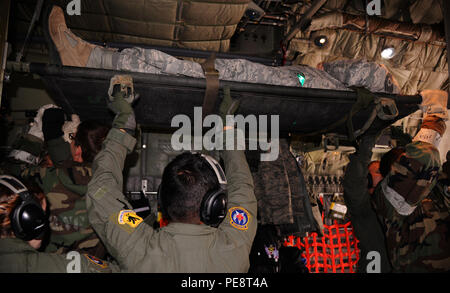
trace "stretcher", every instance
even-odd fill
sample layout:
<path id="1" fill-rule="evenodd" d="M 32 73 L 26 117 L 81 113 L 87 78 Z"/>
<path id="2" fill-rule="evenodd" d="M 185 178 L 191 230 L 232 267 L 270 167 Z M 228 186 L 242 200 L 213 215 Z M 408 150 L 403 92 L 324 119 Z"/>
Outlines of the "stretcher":
<path id="1" fill-rule="evenodd" d="M 10 69 L 25 71 L 39 75 L 44 82 L 50 95 L 55 102 L 69 113 L 77 113 L 82 120 L 95 119 L 110 122 L 113 118 L 113 114 L 107 109 L 107 93 L 111 77 L 117 74 L 128 74 L 132 76 L 135 84 L 135 91 L 141 96 L 134 106 L 137 122 L 142 126 L 155 130 L 170 130 L 172 118 L 178 114 L 184 114 L 193 119 L 194 107 L 202 107 L 205 95 L 206 85 L 206 79 L 155 74 L 149 74 L 99 69 L 73 67 L 39 63 L 30 63 L 25 65 L 21 64 L 8 64 Z M 358 98 L 357 92 L 347 91 L 271 85 L 219 80 L 219 95 L 214 107 L 217 112 L 223 95 L 223 87 L 230 86 L 232 98 L 240 100 L 240 106 L 236 114 L 249 115 L 279 115 L 279 122 L 280 134 L 298 134 L 303 135 L 311 133 L 332 132 L 343 134 L 347 134 L 346 123 L 341 124 L 332 129 L 326 128 L 348 115 Z M 377 120 L 373 121 L 373 127 L 381 129 L 406 116 L 416 111 L 421 101 L 421 95 L 408 96 L 382 93 L 373 93 L 378 97 L 385 97 L 394 100 L 399 112 L 394 119 L 385 121 Z M 372 112 L 373 107 L 368 107 L 359 111 L 352 116 L 353 129 L 360 129 L 365 125 Z"/>

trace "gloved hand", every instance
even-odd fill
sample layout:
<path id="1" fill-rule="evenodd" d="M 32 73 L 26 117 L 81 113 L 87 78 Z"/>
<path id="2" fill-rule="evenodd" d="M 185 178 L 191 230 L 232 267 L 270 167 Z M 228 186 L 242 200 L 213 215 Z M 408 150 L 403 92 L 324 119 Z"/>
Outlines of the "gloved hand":
<path id="1" fill-rule="evenodd" d="M 71 138 L 71 134 L 75 134 L 77 131 L 78 126 L 80 123 L 80 119 L 78 115 L 76 114 L 72 114 L 71 117 L 71 121 L 66 121 L 62 127 L 62 129 L 64 133 L 64 140 L 69 143 L 71 143 L 72 139 Z"/>
<path id="2" fill-rule="evenodd" d="M 42 126 L 43 128 L 42 118 L 44 114 L 44 112 L 48 109 L 56 108 L 57 109 L 61 109 L 57 106 L 52 104 L 48 104 L 43 106 L 37 111 L 37 114 L 28 132 L 28 134 L 32 135 L 38 138 L 43 141 L 44 141 L 44 136 Z"/>
<path id="3" fill-rule="evenodd" d="M 366 167 L 367 165 L 370 161 L 372 154 L 372 150 L 376 142 L 378 135 L 374 134 L 366 134 L 361 137 L 358 150 L 357 152 L 361 160 L 362 160 Z"/>
<path id="4" fill-rule="evenodd" d="M 432 144 L 438 149 L 442 136 L 443 137 L 446 130 L 446 124 L 443 119 L 434 115 L 425 115 L 420 129 L 413 139 L 413 141 L 420 141 Z"/>
<path id="5" fill-rule="evenodd" d="M 234 100 L 231 96 L 229 87 L 224 87 L 224 97 L 219 107 L 219 114 L 222 119 L 224 128 L 224 132 L 228 133 L 223 135 L 224 139 L 224 149 L 229 150 L 233 149 L 236 150 L 245 150 L 245 139 L 244 134 L 242 129 L 235 128 L 235 124 L 234 119 L 230 119 L 227 123 L 226 115 L 234 115 L 239 106 L 240 102 L 239 100 Z M 234 136 L 234 139 L 228 140 L 229 135 Z"/>
<path id="6" fill-rule="evenodd" d="M 135 93 L 134 90 L 134 86 L 132 77 L 129 75 L 116 75 L 111 78 L 110 82 L 110 86 L 108 90 L 108 95 L 111 103 L 113 101 L 115 96 L 117 93 L 122 92 L 123 94 L 124 99 L 130 104 L 131 104 L 136 100 L 138 99 L 139 95 L 140 94 Z"/>
<path id="7" fill-rule="evenodd" d="M 44 140 L 47 141 L 63 136 L 64 134 L 62 127 L 66 121 L 64 111 L 58 108 L 53 108 L 45 110 L 42 116 L 42 132 L 44 135 Z"/>
<path id="8" fill-rule="evenodd" d="M 425 90 L 421 92 L 422 100 L 420 107 L 424 114 L 421 128 L 412 141 L 420 141 L 432 144 L 436 147 L 438 147 L 441 139 L 445 132 L 446 128 L 445 122 L 448 118 L 447 104 L 448 100 L 448 93 L 441 90 Z"/>
<path id="9" fill-rule="evenodd" d="M 422 102 L 420 105 L 420 109 L 424 112 L 424 116 L 428 116 L 432 115 L 441 118 L 446 121 L 448 118 L 447 104 L 448 100 L 448 93 L 444 91 L 440 90 L 425 90 L 420 93 L 422 97 Z"/>
<path id="10" fill-rule="evenodd" d="M 133 134 L 136 127 L 135 115 L 133 110 L 131 104 L 135 99 L 134 93 L 130 96 L 129 86 L 130 86 L 129 82 L 130 80 L 132 85 L 132 79 L 127 79 L 126 84 L 122 84 L 120 83 L 122 79 L 115 75 L 111 80 L 110 88 L 108 92 L 113 94 L 110 97 L 110 103 L 108 103 L 108 107 L 116 114 L 112 125 L 114 128 L 123 129 Z"/>
<path id="11" fill-rule="evenodd" d="M 219 115 L 221 116 L 224 126 L 226 126 L 226 115 L 233 115 L 239 107 L 240 102 L 241 101 L 232 99 L 230 92 L 230 88 L 227 86 L 223 88 L 224 93 L 224 97 L 223 100 L 220 105 L 219 110 Z M 234 126 L 232 125 L 227 125 L 230 126 Z"/>

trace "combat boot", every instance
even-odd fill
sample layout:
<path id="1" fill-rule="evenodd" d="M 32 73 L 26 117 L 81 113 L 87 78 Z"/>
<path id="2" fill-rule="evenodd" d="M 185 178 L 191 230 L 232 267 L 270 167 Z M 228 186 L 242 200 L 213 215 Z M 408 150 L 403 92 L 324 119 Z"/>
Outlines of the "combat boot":
<path id="1" fill-rule="evenodd" d="M 52 10 L 49 16 L 49 33 L 59 53 L 62 64 L 66 66 L 85 67 L 91 54 L 91 53 L 96 46 L 85 41 L 73 34 L 66 25 L 63 10 L 58 6 L 53 6 Z"/>

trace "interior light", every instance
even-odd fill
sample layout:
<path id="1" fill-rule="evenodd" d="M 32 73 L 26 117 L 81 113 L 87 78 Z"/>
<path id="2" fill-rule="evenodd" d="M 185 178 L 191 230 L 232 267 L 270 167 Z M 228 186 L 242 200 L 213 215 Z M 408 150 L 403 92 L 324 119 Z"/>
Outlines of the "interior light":
<path id="1" fill-rule="evenodd" d="M 328 41 L 327 37 L 322 35 L 323 36 L 319 36 L 314 39 L 314 42 L 316 46 L 321 47 L 325 46 L 326 45 Z"/>
<path id="2" fill-rule="evenodd" d="M 306 79 L 304 74 L 302 73 L 298 73 L 297 76 L 299 81 L 301 85 L 302 86 L 303 86 Z"/>
<path id="3" fill-rule="evenodd" d="M 381 53 L 381 57 L 384 59 L 390 59 L 394 57 L 395 55 L 395 49 L 393 47 L 390 47 L 383 49 Z"/>

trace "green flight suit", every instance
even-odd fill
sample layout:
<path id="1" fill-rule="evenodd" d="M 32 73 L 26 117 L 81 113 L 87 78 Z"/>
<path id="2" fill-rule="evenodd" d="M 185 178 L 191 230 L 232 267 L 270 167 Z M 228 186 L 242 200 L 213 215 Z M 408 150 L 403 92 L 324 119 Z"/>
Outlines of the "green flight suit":
<path id="1" fill-rule="evenodd" d="M 8 238 L 4 239 L 0 239 L 0 273 L 64 273 L 71 272 L 74 268 L 73 266 L 75 258 L 70 256 L 48 253 L 43 253 L 39 252 L 33 248 L 26 242 L 22 240 L 14 238 Z M 79 273 L 104 273 L 119 272 L 119 269 L 117 265 L 105 262 L 86 254 L 78 254 L 80 262 L 79 263 Z"/>
<path id="2" fill-rule="evenodd" d="M 380 272 L 385 273 L 392 271 L 387 252 L 384 235 L 381 225 L 373 208 L 371 202 L 371 198 L 367 186 L 367 181 L 368 167 L 372 153 L 372 148 L 375 144 L 376 136 L 365 136 L 360 143 L 359 150 L 355 153 L 349 156 L 350 161 L 346 168 L 343 185 L 344 187 L 344 198 L 355 234 L 359 241 L 360 255 L 358 263 L 358 273 L 366 273 L 368 266 L 372 259 L 368 253 L 374 251 L 379 253 L 380 259 Z"/>
<path id="3" fill-rule="evenodd" d="M 127 210 L 125 197 L 122 193 L 123 178 L 122 173 L 125 157 L 134 147 L 136 140 L 128 134 L 113 128 L 109 133 L 103 144 L 105 148 L 96 156 L 93 167 L 93 177 L 88 186 L 87 202 L 89 221 L 107 248 L 108 252 L 118 261 L 122 271 L 131 272 L 168 272 L 179 273 L 183 272 L 194 273 L 204 272 L 215 273 L 243 273 L 249 270 L 249 254 L 256 231 L 257 225 L 257 202 L 255 197 L 252 177 L 243 151 L 224 151 L 220 154 L 224 161 L 228 184 L 228 206 L 229 210 L 225 219 L 217 229 L 203 224 L 198 225 L 179 223 L 171 223 L 165 227 L 155 230 L 144 222 L 134 227 L 129 223 L 120 224 L 122 214 L 121 210 Z"/>

